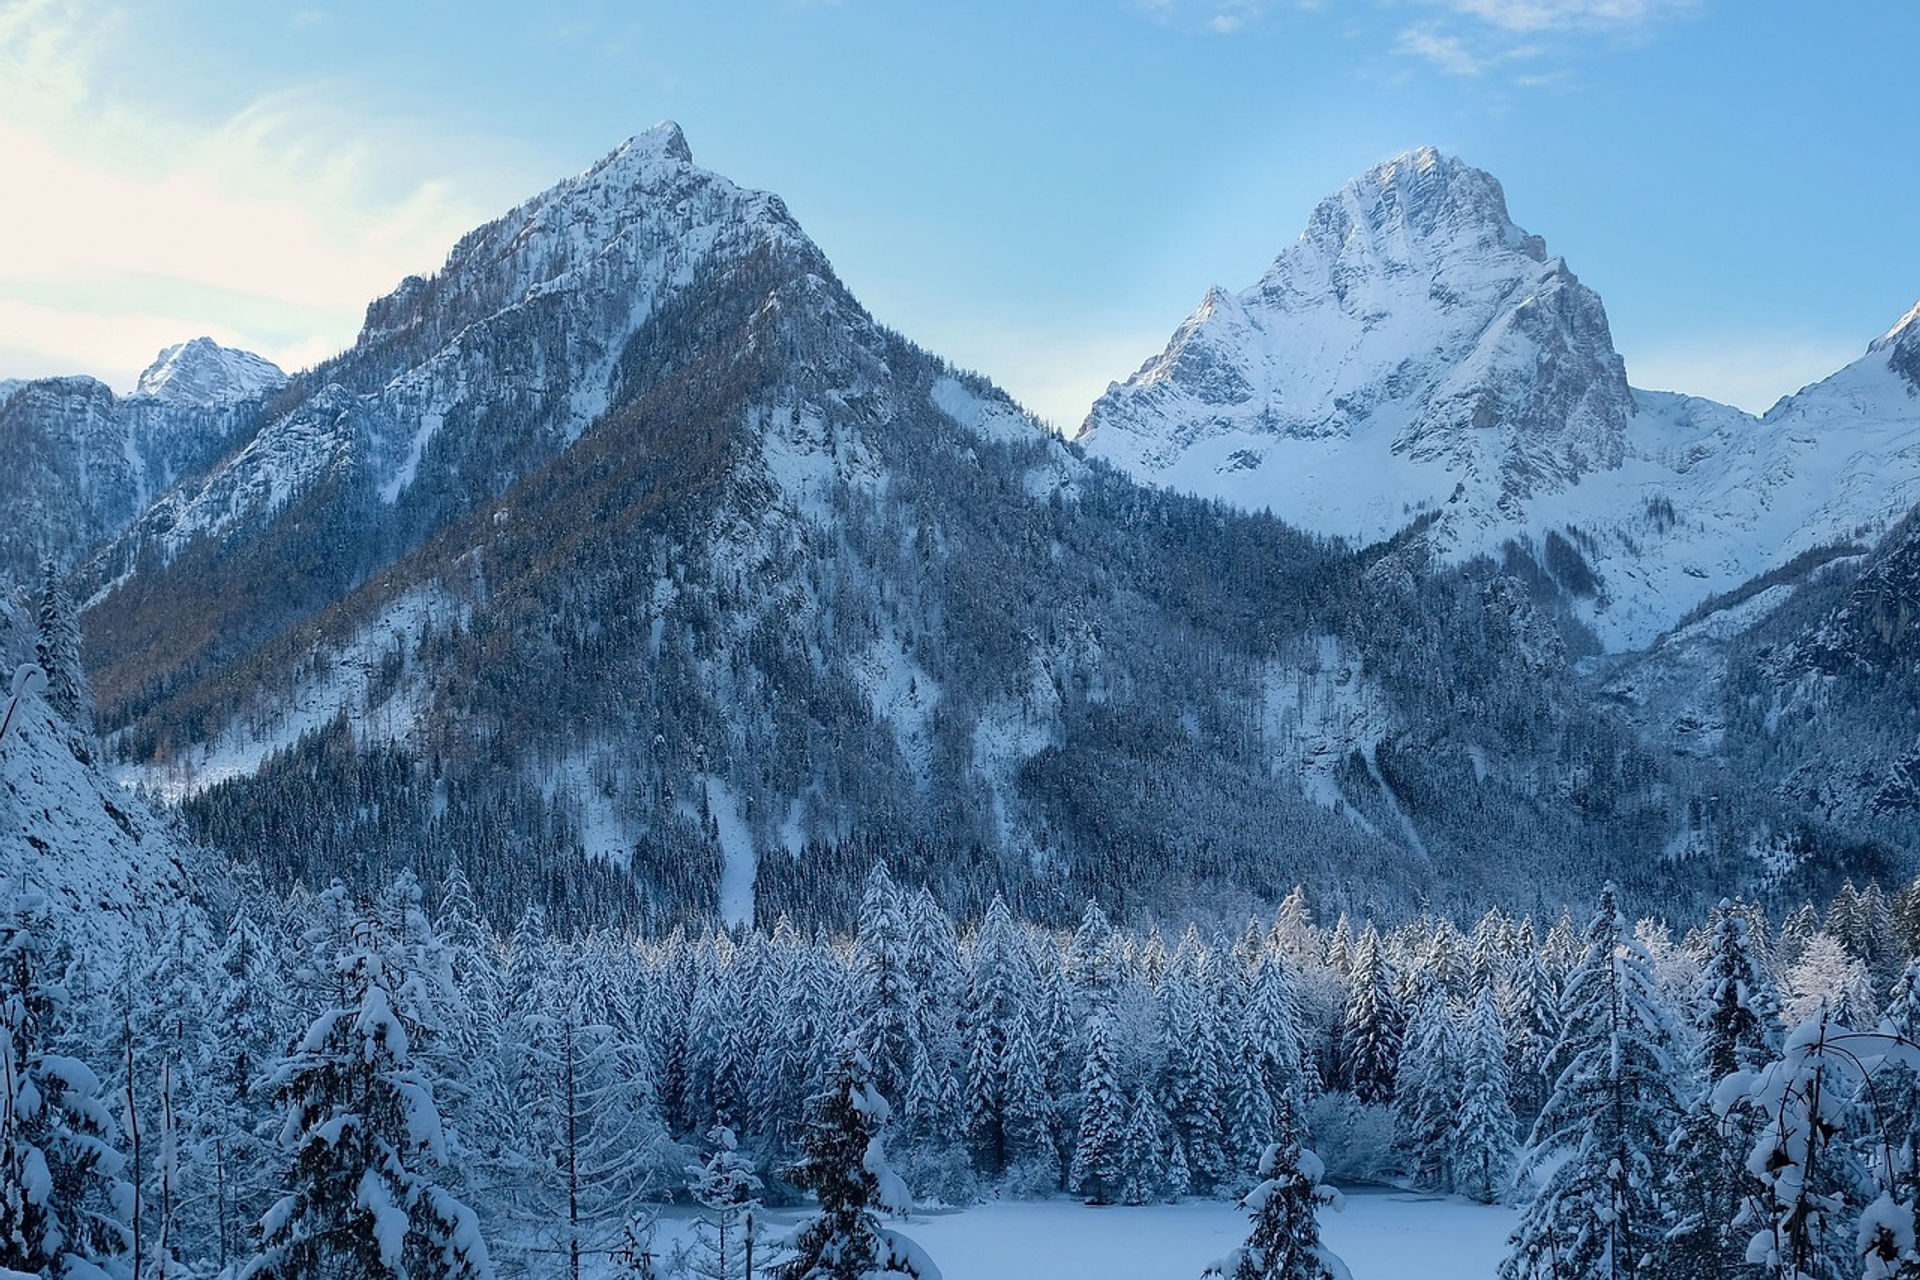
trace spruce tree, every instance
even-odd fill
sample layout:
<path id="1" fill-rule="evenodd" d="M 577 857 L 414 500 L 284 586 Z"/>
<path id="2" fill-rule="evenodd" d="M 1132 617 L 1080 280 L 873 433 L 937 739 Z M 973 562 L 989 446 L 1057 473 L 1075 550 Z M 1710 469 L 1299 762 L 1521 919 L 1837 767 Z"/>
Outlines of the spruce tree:
<path id="1" fill-rule="evenodd" d="M 287 1111 L 280 1141 L 287 1158 L 286 1182 L 291 1188 L 262 1218 L 259 1251 L 243 1274 L 263 1280 L 303 1280 L 318 1276 L 379 1278 L 489 1277 L 493 1272 L 476 1216 L 431 1176 L 447 1162 L 447 1148 L 429 1081 L 412 1064 L 412 1043 L 422 1025 L 395 997 L 406 976 L 389 973 L 383 954 L 385 940 L 371 919 L 360 919 L 332 963 L 336 1000 L 325 1008 L 272 1074 L 273 1089 Z M 338 884 L 328 894 L 345 896 Z"/>
<path id="2" fill-rule="evenodd" d="M 1170 1136 L 1165 1115 L 1149 1088 L 1142 1086 L 1136 1092 L 1122 1140 L 1119 1161 L 1122 1170 L 1119 1197 L 1120 1203 L 1137 1206 L 1152 1203 L 1164 1197 L 1169 1183 L 1167 1159 Z"/>
<path id="3" fill-rule="evenodd" d="M 1648 956 L 1632 936 L 1612 885 L 1605 887 L 1586 935 L 1584 953 L 1568 978 L 1563 998 L 1562 1031 L 1553 1059 L 1565 1064 L 1535 1125 L 1521 1173 L 1544 1173 L 1545 1181 L 1525 1211 L 1499 1275 L 1505 1280 L 1558 1275 L 1626 1280 L 1651 1274 L 1664 1232 L 1661 1192 L 1667 1138 L 1680 1114 L 1671 1013 L 1662 1005 Z"/>
<path id="4" fill-rule="evenodd" d="M 1867 1038 L 1836 1022 L 1823 1006 L 1787 1036 L 1781 1056 L 1751 1076 L 1735 1075 L 1727 1085 L 1747 1084 L 1741 1103 L 1758 1118 L 1758 1136 L 1745 1165 L 1754 1182 L 1736 1224 L 1750 1232 L 1744 1258 L 1776 1280 L 1826 1280 L 1858 1271 L 1862 1244 L 1856 1234 L 1858 1216 L 1873 1202 L 1871 1175 L 1848 1138 L 1861 1118 L 1856 1105 L 1870 1074 L 1859 1053 Z"/>
<path id="5" fill-rule="evenodd" d="M 48 556 L 41 565 L 42 586 L 37 609 L 36 661 L 47 677 L 46 702 L 74 729 L 76 745 L 92 732 L 92 706 L 80 654 L 81 637 L 76 612 L 54 560 Z"/>
<path id="6" fill-rule="evenodd" d="M 1404 1025 L 1404 1013 L 1394 990 L 1395 972 L 1382 952 L 1379 933 L 1369 924 L 1355 950 L 1350 981 L 1350 994 L 1341 1029 L 1341 1073 L 1343 1082 L 1363 1104 L 1391 1102 Z"/>
<path id="7" fill-rule="evenodd" d="M 691 1272 L 701 1280 L 745 1280 L 748 1275 L 748 1233 L 758 1229 L 753 1216 L 759 1205 L 760 1180 L 753 1170 L 752 1161 L 738 1151 L 736 1137 L 730 1128 L 716 1123 L 705 1136 L 711 1152 L 703 1165 L 690 1167 L 689 1193 L 703 1211 L 696 1221 Z"/>
<path id="8" fill-rule="evenodd" d="M 1096 1011 L 1088 1031 L 1088 1040 L 1082 1068 L 1078 1134 L 1070 1176 L 1070 1187 L 1093 1204 L 1110 1204 L 1119 1192 L 1122 1172 L 1121 1152 L 1126 1126 L 1125 1099 L 1117 1078 L 1111 1014 L 1104 1009 Z"/>
<path id="9" fill-rule="evenodd" d="M 1723 900 L 1709 916 L 1708 949 L 1695 1002 L 1698 1035 L 1693 1056 L 1692 1099 L 1668 1146 L 1671 1159 L 1666 1191 L 1674 1218 L 1662 1250 L 1661 1274 L 1677 1280 L 1736 1280 L 1758 1276 L 1758 1267 L 1745 1261 L 1744 1241 L 1732 1226 L 1751 1187 L 1746 1161 L 1757 1137 L 1757 1122 L 1751 1109 L 1729 1109 L 1718 1096 L 1720 1083 L 1737 1073 L 1757 1071 L 1772 1055 L 1779 1040 L 1778 1001 L 1753 946 L 1746 917 Z"/>
<path id="10" fill-rule="evenodd" d="M 107 1275 L 117 1280 L 130 1274 L 126 1264 L 133 1241 L 121 1207 L 131 1201 L 131 1189 L 120 1178 L 125 1162 L 116 1142 L 119 1136 L 95 1072 L 77 1058 L 49 1051 L 68 994 L 48 973 L 46 900 L 37 893 L 10 894 L 8 885 L 0 887 L 9 897 L 0 922 L 0 1269 L 44 1275 Z"/>
<path id="11" fill-rule="evenodd" d="M 1398 1063 L 1393 1107 L 1395 1147 L 1401 1166 L 1416 1189 L 1447 1192 L 1454 1190 L 1454 1151 L 1451 1138 L 1461 1105 L 1461 1068 L 1455 1015 L 1443 988 L 1435 987 L 1421 1001 L 1407 1025 L 1406 1038 Z"/>
<path id="12" fill-rule="evenodd" d="M 1350 1273 L 1342 1260 L 1322 1243 L 1317 1214 L 1322 1205 L 1339 1209 L 1343 1202 L 1338 1192 L 1322 1183 L 1325 1167 L 1315 1154 L 1301 1145 L 1290 1110 L 1284 1109 L 1277 1123 L 1278 1139 L 1264 1152 L 1259 1170 L 1261 1181 L 1240 1201 L 1253 1220 L 1247 1243 L 1208 1268 L 1204 1275 L 1222 1280 L 1350 1280 Z"/>
<path id="13" fill-rule="evenodd" d="M 1480 990 L 1466 1024 L 1460 1054 L 1461 1076 L 1459 1109 L 1448 1138 L 1455 1191 L 1479 1203 L 1497 1203 L 1508 1190 L 1516 1143 L 1516 1123 L 1510 1103 L 1510 1077 L 1507 1065 L 1505 1038 L 1491 990 Z"/>
<path id="14" fill-rule="evenodd" d="M 879 1209 L 904 1212 L 911 1206 L 907 1188 L 887 1164 L 883 1141 L 891 1110 L 872 1084 L 870 1069 L 856 1043 L 843 1044 L 826 1089 L 810 1100 L 803 1160 L 789 1172 L 798 1185 L 816 1195 L 819 1210 L 799 1227 L 792 1238 L 792 1255 L 774 1271 L 779 1280 L 939 1280 L 939 1270 L 909 1238 L 880 1224 Z"/>

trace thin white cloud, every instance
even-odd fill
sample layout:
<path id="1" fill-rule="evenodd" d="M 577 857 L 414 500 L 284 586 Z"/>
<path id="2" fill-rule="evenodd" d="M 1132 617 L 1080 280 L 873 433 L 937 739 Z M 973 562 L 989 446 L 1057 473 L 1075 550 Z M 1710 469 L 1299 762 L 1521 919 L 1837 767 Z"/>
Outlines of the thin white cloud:
<path id="1" fill-rule="evenodd" d="M 66 0 L 18 0 L 0 5 L 0 167 L 11 189 L 33 197 L 0 201 L 0 348 L 0 374 L 98 371 L 121 385 L 163 345 L 205 333 L 297 368 L 351 342 L 366 303 L 408 272 L 434 268 L 456 237 L 485 215 L 444 182 L 415 180 L 424 149 L 390 121 L 374 121 L 344 103 L 349 96 L 319 84 L 256 99 L 213 121 L 182 118 L 150 103 L 116 97 L 100 66 L 114 39 L 115 14 Z M 212 309 L 207 300 L 223 294 L 244 301 L 238 308 Z"/>
<path id="2" fill-rule="evenodd" d="M 1172 26 L 1188 26 L 1222 35 L 1234 35 L 1260 26 L 1273 10 L 1280 7 L 1315 7 L 1296 0 L 1283 6 L 1270 0 L 1134 0 L 1133 7 L 1156 21 Z"/>
<path id="3" fill-rule="evenodd" d="M 1538 33 L 1568 31 L 1638 31 L 1668 19 L 1684 16 L 1698 8 L 1698 0 L 1440 0 L 1441 5 L 1460 15 L 1475 18 L 1501 30 L 1514 33 Z"/>
<path id="4" fill-rule="evenodd" d="M 1420 58 L 1449 75 L 1475 77 L 1483 75 L 1491 64 L 1483 54 L 1459 35 L 1445 33 L 1430 26 L 1406 28 L 1398 36 L 1395 46 L 1396 52 Z"/>
<path id="5" fill-rule="evenodd" d="M 1583 41 L 1635 42 L 1649 37 L 1659 25 L 1697 13 L 1702 0 L 1421 0 L 1436 16 L 1405 27 L 1396 35 L 1395 53 L 1423 60 L 1448 75 L 1475 78 L 1502 64 L 1532 63 L 1572 51 Z M 1514 76 L 1514 83 L 1526 88 L 1562 84 L 1561 73 L 1531 71 Z"/>

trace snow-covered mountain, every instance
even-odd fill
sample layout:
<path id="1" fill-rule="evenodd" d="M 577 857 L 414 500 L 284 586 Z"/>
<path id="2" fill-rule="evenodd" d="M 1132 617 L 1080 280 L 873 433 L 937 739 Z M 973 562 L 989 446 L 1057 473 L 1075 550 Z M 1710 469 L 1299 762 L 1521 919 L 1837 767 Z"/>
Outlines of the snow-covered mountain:
<path id="1" fill-rule="evenodd" d="M 30 578 L 39 559 L 50 555 L 65 567 L 91 553 L 101 542 L 121 532 L 179 478 L 215 460 L 249 429 L 264 401 L 286 383 L 285 375 L 261 357 L 221 347 L 205 338 L 166 349 L 142 376 L 135 394 L 118 398 L 105 384 L 85 376 L 19 381 L 0 391 L 0 547 L 0 572 L 20 581 Z"/>
<path id="2" fill-rule="evenodd" d="M 678 129 L 664 125 L 460 241 L 441 272 L 375 302 L 354 348 L 294 380 L 225 459 L 171 492 L 85 569 L 87 653 L 113 749 L 133 776 L 180 797 L 195 832 L 288 878 L 462 864 L 501 901 L 742 917 L 849 891 L 876 855 L 962 904 L 1002 891 L 1032 913 L 1076 913 L 1089 891 L 1124 909 L 1281 892 L 1302 877 L 1367 903 L 1503 892 L 1504 866 L 1524 856 L 1545 885 L 1659 875 L 1658 761 L 1622 771 L 1637 749 L 1583 699 L 1560 638 L 1517 580 L 1455 573 L 1415 541 L 1356 553 L 1252 516 L 1143 488 L 1072 451 L 985 381 L 958 373 L 868 317 L 778 201 L 696 167 Z M 1589 448 L 1572 433 L 1531 484 L 1556 484 Z"/>
<path id="3" fill-rule="evenodd" d="M 1598 297 L 1509 218 L 1498 182 L 1428 148 L 1380 165 L 1327 199 L 1259 283 L 1239 295 L 1213 290 L 1164 351 L 1096 402 L 1079 436 L 1087 449 L 1144 481 L 1272 512 L 1302 527 L 1363 543 L 1382 539 L 1426 516 L 1428 543 L 1448 561 L 1483 554 L 1506 559 L 1510 543 L 1560 584 L 1608 650 L 1640 649 L 1705 599 L 1822 547 L 1872 540 L 1920 499 L 1920 399 L 1915 399 L 1915 317 L 1911 314 L 1853 365 L 1757 418 L 1704 399 L 1630 390 Z"/>

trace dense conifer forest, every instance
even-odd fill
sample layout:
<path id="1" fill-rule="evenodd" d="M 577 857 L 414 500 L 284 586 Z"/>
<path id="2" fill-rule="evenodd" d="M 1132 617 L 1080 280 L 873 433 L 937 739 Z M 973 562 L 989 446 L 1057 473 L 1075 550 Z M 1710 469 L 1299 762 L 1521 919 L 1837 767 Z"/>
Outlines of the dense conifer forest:
<path id="1" fill-rule="evenodd" d="M 1319 1256 L 1306 1236 L 1320 1178 L 1371 1180 L 1526 1206 L 1502 1276 L 1910 1276 L 1920 1174 L 1920 883 L 1895 896 L 1853 888 L 1780 919 L 1728 902 L 1696 921 L 1632 923 L 1611 887 L 1586 916 L 1319 920 L 1303 892 L 1232 932 L 1117 928 L 1094 902 L 1070 930 L 1017 922 L 999 899 L 962 922 L 873 863 L 848 932 L 807 931 L 782 918 L 765 930 L 558 931 L 532 906 L 507 933 L 490 929 L 458 868 L 430 887 L 403 872 L 378 892 L 269 893 L 244 872 L 227 901 L 176 906 L 159 948 L 110 966 L 64 945 L 39 894 L 14 888 L 0 934 L 5 986 L 0 1266 L 61 1274 L 566 1276 L 581 1273 L 740 1276 L 750 1252 L 758 1274 L 839 1275 L 818 1260 L 844 1245 L 910 1275 L 928 1261 L 877 1215 L 884 1207 L 1068 1195 L 1096 1204 L 1249 1196 L 1255 1231 L 1234 1275 L 1315 1275 L 1258 1268 L 1259 1258 Z M 670 1201 L 699 1216 L 697 1232 L 655 1248 L 654 1218 Z M 764 1231 L 763 1206 L 818 1204 L 792 1237 Z"/>

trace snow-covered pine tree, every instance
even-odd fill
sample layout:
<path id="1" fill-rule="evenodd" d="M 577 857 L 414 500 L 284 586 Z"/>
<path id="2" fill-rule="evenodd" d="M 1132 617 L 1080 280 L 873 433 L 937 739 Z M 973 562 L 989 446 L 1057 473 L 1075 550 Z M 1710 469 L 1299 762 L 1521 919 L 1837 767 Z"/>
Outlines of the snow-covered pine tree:
<path id="1" fill-rule="evenodd" d="M 1878 1162 L 1883 1162 L 1884 1203 L 1876 1202 L 1875 1211 L 1886 1223 L 1872 1226 L 1863 1221 L 1860 1236 L 1864 1250 L 1869 1239 L 1879 1238 L 1878 1252 L 1898 1258 L 1903 1251 L 1911 1255 L 1876 1275 L 1870 1270 L 1868 1280 L 1920 1280 L 1920 1062 L 1905 1060 L 1920 1055 L 1920 1049 L 1892 1055 L 1875 1079 L 1869 1103 L 1877 1108 L 1886 1143 Z M 1893 986 L 1879 1031 L 1904 1046 L 1920 1047 L 1920 957 L 1909 962 Z M 1900 1209 L 1906 1212 L 1905 1227 L 1899 1224 Z"/>
<path id="2" fill-rule="evenodd" d="M 1476 997 L 1465 1026 L 1460 1049 L 1461 1077 L 1459 1108 L 1449 1136 L 1454 1191 L 1487 1205 L 1499 1201 L 1508 1191 L 1516 1144 L 1516 1123 L 1510 1103 L 1505 1038 L 1492 992 L 1483 987 Z"/>
<path id="3" fill-rule="evenodd" d="M 1557 1074 L 1552 1065 L 1552 1048 L 1559 1038 L 1559 992 L 1558 969 L 1545 961 L 1531 917 L 1526 917 L 1516 926 L 1513 959 L 1505 981 L 1495 989 L 1508 1047 L 1508 1063 L 1514 1112 L 1522 1132 L 1532 1124 L 1546 1100 Z"/>
<path id="4" fill-rule="evenodd" d="M 1400 1167 L 1419 1190 L 1451 1192 L 1454 1188 L 1452 1133 L 1461 1107 L 1462 1077 L 1456 1018 L 1444 987 L 1435 983 L 1417 1005 L 1407 1023 L 1403 1047 L 1398 1062 L 1393 1101 L 1394 1144 Z"/>
<path id="5" fill-rule="evenodd" d="M 49 556 L 41 564 L 41 589 L 37 610 L 36 661 L 47 677 L 46 701 L 74 731 L 77 746 L 92 732 L 92 705 L 80 656 L 81 637 L 75 608 L 54 560 Z"/>
<path id="6" fill-rule="evenodd" d="M 1825 1280 L 1859 1273 L 1863 1241 L 1856 1236 L 1857 1220 L 1874 1201 L 1870 1174 L 1848 1137 L 1861 1119 L 1855 1105 L 1870 1075 L 1860 1055 L 1865 1038 L 1834 1020 L 1824 1006 L 1787 1035 L 1780 1057 L 1754 1073 L 1738 1072 L 1720 1083 L 1719 1101 L 1730 1106 L 1736 1099 L 1759 1118 L 1758 1136 L 1745 1164 L 1753 1186 L 1734 1225 L 1750 1233 L 1744 1258 L 1772 1280 Z"/>
<path id="7" fill-rule="evenodd" d="M 766 976 L 771 983 L 769 1021 L 754 1068 L 748 1123 L 744 1134 L 775 1167 L 795 1161 L 800 1156 L 797 1144 L 807 1098 L 821 1089 L 822 1081 L 810 1078 L 811 1050 L 818 1028 L 827 1015 L 817 954 L 783 916 L 776 922 L 770 942 Z"/>
<path id="8" fill-rule="evenodd" d="M 1610 883 L 1601 893 L 1580 960 L 1568 976 L 1563 995 L 1562 1032 L 1553 1057 L 1564 1065 L 1533 1130 L 1521 1168 L 1522 1177 L 1543 1172 L 1546 1180 L 1527 1207 L 1500 1271 L 1501 1280 L 1527 1280 L 1539 1276 L 1576 1276 L 1623 1280 L 1650 1275 L 1665 1229 L 1661 1193 L 1667 1140 L 1681 1112 L 1671 1012 L 1662 1005 L 1648 956 L 1634 939 Z"/>
<path id="9" fill-rule="evenodd" d="M 1305 1044 L 1299 1000 L 1288 961 L 1271 953 L 1251 972 L 1243 1014 L 1243 1037 L 1252 1045 L 1270 1092 L 1270 1105 L 1277 1108 L 1285 1099 L 1297 1115 L 1302 1114 L 1305 1104 L 1320 1092 L 1321 1085 L 1311 1054 Z"/>
<path id="10" fill-rule="evenodd" d="M 1833 1023 L 1850 1028 L 1872 1027 L 1879 1018 L 1871 974 L 1865 961 L 1852 953 L 1839 938 L 1820 930 L 1806 939 L 1797 958 L 1782 979 L 1783 1016 L 1790 1026 L 1803 1025 L 1824 1007 Z"/>
<path id="11" fill-rule="evenodd" d="M 1395 972 L 1382 952 L 1380 935 L 1372 925 L 1368 925 L 1355 948 L 1350 979 L 1350 994 L 1341 1029 L 1341 1079 L 1362 1103 L 1391 1102 L 1404 1025 L 1404 1013 L 1394 992 Z"/>
<path id="12" fill-rule="evenodd" d="M 883 1139 L 889 1119 L 888 1103 L 873 1087 L 869 1068 L 855 1042 L 844 1043 L 826 1089 L 810 1100 L 803 1159 L 790 1171 L 795 1182 L 816 1195 L 819 1210 L 793 1233 L 790 1257 L 774 1271 L 779 1280 L 940 1280 L 940 1272 L 923 1251 L 902 1233 L 880 1224 L 880 1209 L 904 1212 L 911 1206 L 907 1188 L 887 1164 Z"/>
<path id="13" fill-rule="evenodd" d="M 1209 1195 L 1230 1177 L 1231 1166 L 1227 1151 L 1227 1118 L 1222 1106 L 1226 1094 L 1228 1061 L 1220 1008 L 1222 987 L 1215 962 L 1194 931 L 1190 930 L 1161 989 L 1160 1058 L 1163 1065 L 1159 1092 L 1187 1159 L 1196 1192 Z"/>
<path id="14" fill-rule="evenodd" d="M 1126 1127 L 1125 1098 L 1117 1077 L 1112 1013 L 1105 1009 L 1095 1010 L 1088 1031 L 1087 1047 L 1082 1063 L 1078 1134 L 1070 1176 L 1070 1187 L 1092 1204 L 1109 1204 L 1119 1192 L 1122 1174 L 1121 1153 Z"/>
<path id="15" fill-rule="evenodd" d="M 201 1068 L 219 1055 L 213 1024 L 201 1013 L 211 1004 L 209 973 L 213 966 L 203 913 L 183 900 L 165 908 L 164 924 L 123 996 L 123 1049 L 113 1076 L 114 1093 L 122 1100 L 122 1127 L 128 1135 L 129 1176 L 138 1191 L 138 1213 L 132 1222 L 136 1241 L 145 1251 L 143 1262 L 164 1271 L 170 1261 L 217 1251 L 218 1203 L 213 1195 L 182 1200 L 181 1187 L 213 1185 L 220 1174 L 211 1163 L 212 1087 Z"/>
<path id="16" fill-rule="evenodd" d="M 1007 1029 L 1004 1065 L 1004 1107 L 1003 1120 L 1007 1157 L 1001 1181 L 1013 1195 L 1048 1196 L 1059 1191 L 1062 1173 L 1060 1153 L 1053 1136 L 1052 1119 L 1056 1104 L 1046 1091 L 1046 1074 L 1039 1057 L 1039 1050 L 1026 1014 L 1016 1011 Z"/>
<path id="17" fill-rule="evenodd" d="M 1259 1168 L 1261 1180 L 1240 1202 L 1253 1219 L 1247 1243 L 1209 1267 L 1203 1275 L 1221 1280 L 1350 1280 L 1350 1273 L 1344 1262 L 1321 1242 L 1317 1212 L 1323 1205 L 1337 1209 L 1343 1204 L 1338 1192 L 1322 1183 L 1325 1167 L 1313 1151 L 1302 1147 L 1290 1109 L 1284 1108 L 1277 1122 L 1277 1140 L 1265 1151 Z"/>
<path id="18" fill-rule="evenodd" d="M 1119 963 L 1117 953 L 1117 936 L 1109 918 L 1096 901 L 1089 899 L 1079 925 L 1069 941 L 1063 960 L 1065 975 L 1074 989 L 1077 1009 L 1082 1010 L 1109 1002 L 1119 979 Z"/>
<path id="19" fill-rule="evenodd" d="M 0 884 L 7 905 L 0 917 L 0 1269 L 50 1276 L 123 1278 L 132 1274 L 126 1262 L 132 1242 L 124 1214 L 131 1201 L 131 1188 L 119 1179 L 125 1160 L 115 1144 L 119 1136 L 95 1072 L 77 1058 L 48 1051 L 67 992 L 48 974 L 46 899 L 38 893 L 17 893 Z"/>
<path id="20" fill-rule="evenodd" d="M 903 1099 L 918 1042 L 920 994 L 914 984 L 906 920 L 901 898 L 883 863 L 876 863 L 867 876 L 860 909 L 855 956 L 858 990 L 854 1014 L 857 1040 L 871 1067 L 874 1087 L 885 1097 Z"/>
<path id="21" fill-rule="evenodd" d="M 1267 1052 L 1257 1038 L 1257 1025 L 1252 1017 L 1242 1017 L 1238 1047 L 1233 1055 L 1226 1114 L 1228 1171 L 1223 1186 L 1230 1191 L 1243 1192 L 1258 1179 L 1258 1164 L 1274 1137 L 1274 1117 L 1279 1107 L 1296 1107 L 1295 1095 L 1283 1089 L 1276 1091 L 1270 1081 Z"/>
<path id="22" fill-rule="evenodd" d="M 1119 1162 L 1122 1170 L 1119 1197 L 1120 1203 L 1137 1206 L 1155 1202 L 1165 1197 L 1170 1180 L 1167 1159 L 1169 1140 L 1167 1120 L 1150 1088 L 1144 1085 L 1136 1091 L 1121 1145 Z"/>
<path id="23" fill-rule="evenodd" d="M 1724 900 L 1709 915 L 1707 951 L 1694 1004 L 1698 1030 L 1692 1067 L 1692 1099 L 1671 1140 L 1666 1192 L 1673 1217 L 1661 1256 L 1660 1274 L 1679 1280 L 1740 1280 L 1760 1275 L 1758 1268 L 1744 1260 L 1744 1243 L 1732 1226 L 1750 1189 L 1746 1161 L 1758 1135 L 1753 1111 L 1716 1104 L 1716 1086 L 1734 1073 L 1755 1071 L 1775 1054 L 1779 1038 L 1779 1003 L 1750 938 L 1747 917 Z"/>
<path id="24" fill-rule="evenodd" d="M 213 1254 L 222 1271 L 244 1248 L 248 1235 L 274 1199 L 272 1184 L 275 1143 L 261 1122 L 266 1110 L 258 1080 L 287 1037 L 278 1017 L 287 1000 L 275 949 L 244 902 L 235 912 L 213 964 L 212 1032 L 207 1043 L 208 1057 L 198 1065 L 205 1084 L 206 1115 L 200 1118 L 200 1165 L 211 1172 L 209 1191 L 214 1201 L 215 1236 Z"/>
<path id="25" fill-rule="evenodd" d="M 899 1125 L 902 1154 L 898 1167 L 920 1198 L 949 1205 L 967 1205 L 977 1198 L 978 1186 L 957 1119 L 962 1109 L 956 1083 L 949 1071 L 937 1066 L 924 1041 L 917 1040 Z"/>
<path id="26" fill-rule="evenodd" d="M 753 1216 L 758 1207 L 761 1184 L 750 1159 L 739 1152 L 736 1136 L 729 1127 L 716 1123 L 705 1135 L 710 1152 L 703 1165 L 689 1167 L 688 1192 L 703 1211 L 696 1221 L 690 1260 L 690 1272 L 701 1280 L 745 1280 L 749 1275 L 749 1229 L 757 1229 Z"/>
<path id="27" fill-rule="evenodd" d="M 968 1064 L 963 1118 L 976 1168 L 987 1178 L 996 1179 L 1004 1174 L 1013 1158 L 1008 1130 L 1010 1043 L 1014 1018 L 1029 1015 L 1035 998 L 1033 966 L 1004 902 L 997 894 L 990 904 L 974 944 L 967 1003 L 966 1033 Z"/>
<path id="28" fill-rule="evenodd" d="M 264 1280 L 293 1280 L 316 1276 L 485 1278 L 493 1273 L 475 1214 L 435 1181 L 430 1171 L 448 1158 L 430 1081 L 412 1066 L 411 1040 L 420 1023 L 395 998 L 405 976 L 389 974 L 383 955 L 387 943 L 371 919 L 360 919 L 332 964 L 336 996 L 272 1073 L 273 1088 L 287 1111 L 281 1138 L 290 1190 L 262 1218 L 259 1250 L 242 1274 Z M 338 884 L 321 897 L 346 893 Z"/>

